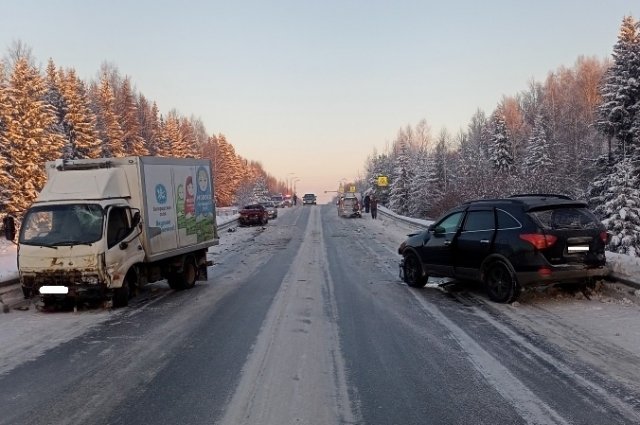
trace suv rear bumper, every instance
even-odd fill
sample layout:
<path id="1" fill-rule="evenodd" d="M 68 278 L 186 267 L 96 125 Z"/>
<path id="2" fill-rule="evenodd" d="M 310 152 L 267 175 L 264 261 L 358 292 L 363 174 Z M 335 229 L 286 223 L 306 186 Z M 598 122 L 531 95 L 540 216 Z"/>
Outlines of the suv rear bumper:
<path id="1" fill-rule="evenodd" d="M 609 266 L 591 267 L 570 265 L 565 267 L 560 266 L 550 267 L 544 267 L 536 271 L 516 272 L 516 274 L 519 284 L 523 286 L 530 286 L 540 284 L 569 283 L 577 283 L 588 280 L 592 278 L 604 278 L 610 274 Z"/>

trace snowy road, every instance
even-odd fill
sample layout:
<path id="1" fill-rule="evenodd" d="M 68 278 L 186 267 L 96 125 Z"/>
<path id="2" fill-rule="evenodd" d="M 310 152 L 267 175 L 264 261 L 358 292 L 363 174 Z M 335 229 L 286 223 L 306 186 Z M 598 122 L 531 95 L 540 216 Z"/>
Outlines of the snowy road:
<path id="1" fill-rule="evenodd" d="M 152 286 L 128 308 L 113 312 L 99 311 L 40 313 L 32 310 L 0 315 L 0 424 L 179 424 L 450 424 L 454 423 L 493 424 L 640 424 L 640 308 L 637 298 L 624 286 L 600 287 L 590 298 L 553 291 L 527 293 L 514 305 L 491 304 L 477 287 L 456 283 L 440 287 L 436 281 L 417 291 L 399 281 L 397 247 L 409 229 L 384 219 L 340 219 L 332 205 L 282 210 L 265 228 L 243 228 L 221 235 L 209 281 L 185 292 L 173 292 L 163 284 Z"/>

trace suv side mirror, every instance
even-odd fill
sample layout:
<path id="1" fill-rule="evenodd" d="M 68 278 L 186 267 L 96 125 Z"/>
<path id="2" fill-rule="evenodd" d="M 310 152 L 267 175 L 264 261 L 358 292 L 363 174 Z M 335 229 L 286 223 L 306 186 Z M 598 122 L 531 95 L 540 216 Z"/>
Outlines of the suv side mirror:
<path id="1" fill-rule="evenodd" d="M 7 240 L 13 241 L 16 235 L 15 221 L 14 217 L 10 216 L 5 216 L 3 219 L 4 233 Z"/>
<path id="2" fill-rule="evenodd" d="M 437 226 L 433 228 L 434 235 L 442 235 L 446 233 L 446 229 L 444 227 L 440 226 Z"/>

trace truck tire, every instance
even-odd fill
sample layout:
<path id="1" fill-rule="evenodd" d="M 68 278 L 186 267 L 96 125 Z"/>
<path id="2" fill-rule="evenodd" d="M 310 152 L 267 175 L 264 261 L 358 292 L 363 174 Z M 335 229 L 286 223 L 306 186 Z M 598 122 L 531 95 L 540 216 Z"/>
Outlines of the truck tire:
<path id="1" fill-rule="evenodd" d="M 178 290 L 188 289 L 192 288 L 195 284 L 198 276 L 198 269 L 196 265 L 193 257 L 187 257 L 184 261 L 182 272 L 174 272 L 169 275 L 167 279 L 169 285 L 171 289 Z"/>
<path id="2" fill-rule="evenodd" d="M 129 305 L 129 299 L 131 294 L 130 289 L 131 291 L 131 285 L 129 282 L 129 275 L 122 281 L 122 287 L 113 289 L 113 308 L 118 308 L 125 307 Z"/>
<path id="3" fill-rule="evenodd" d="M 135 278 L 130 271 L 126 276 L 122 284 L 122 287 L 114 289 L 112 301 L 113 301 L 113 308 L 119 308 L 128 306 L 129 301 L 135 293 L 135 288 L 133 287 L 135 280 Z"/>
<path id="4" fill-rule="evenodd" d="M 113 289 L 113 308 L 119 308 L 126 307 L 128 304 L 130 291 L 129 293 L 129 284 L 126 278 L 123 282 L 122 287 Z"/>

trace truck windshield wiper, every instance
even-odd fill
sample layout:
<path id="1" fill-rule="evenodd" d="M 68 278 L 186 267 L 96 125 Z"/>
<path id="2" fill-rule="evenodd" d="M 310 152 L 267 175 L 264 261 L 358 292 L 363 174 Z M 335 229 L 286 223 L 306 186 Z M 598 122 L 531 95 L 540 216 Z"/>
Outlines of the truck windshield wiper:
<path id="1" fill-rule="evenodd" d="M 35 246 L 45 247 L 54 249 L 58 249 L 58 247 L 54 245 L 50 245 L 41 243 L 36 243 L 32 241 L 28 241 L 30 242 L 19 242 L 24 245 Z"/>
<path id="2" fill-rule="evenodd" d="M 63 241 L 50 245 L 51 247 L 64 246 L 83 245 L 91 246 L 93 244 L 89 242 L 87 242 L 74 240 L 70 240 L 68 241 Z"/>

